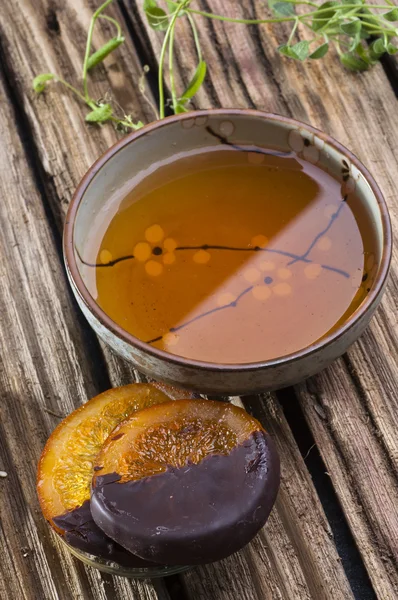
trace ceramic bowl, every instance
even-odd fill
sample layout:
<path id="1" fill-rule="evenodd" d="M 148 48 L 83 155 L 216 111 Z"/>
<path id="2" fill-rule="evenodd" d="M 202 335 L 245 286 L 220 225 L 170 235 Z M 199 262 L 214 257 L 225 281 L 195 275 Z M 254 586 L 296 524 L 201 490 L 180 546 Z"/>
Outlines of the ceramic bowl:
<path id="1" fill-rule="evenodd" d="M 386 281 L 391 257 L 391 225 L 386 205 L 381 192 L 371 175 L 353 154 L 332 138 L 310 126 L 288 118 L 252 110 L 222 109 L 182 114 L 152 123 L 124 138 L 102 155 L 83 178 L 72 200 L 66 220 L 64 235 L 64 254 L 68 276 L 77 301 L 93 329 L 113 350 L 127 360 L 133 362 L 137 369 L 154 378 L 206 393 L 231 395 L 254 393 L 288 386 L 315 374 L 345 352 L 365 329 L 382 296 Z M 84 256 L 97 215 L 104 210 L 112 210 L 112 197 L 119 196 L 131 189 L 133 178 L 159 161 L 173 158 L 177 153 L 221 144 L 268 147 L 285 151 L 293 151 L 299 156 L 324 168 L 341 181 L 343 193 L 355 190 L 357 198 L 370 217 L 377 245 L 370 268 L 368 292 L 361 304 L 341 326 L 315 343 L 299 351 L 276 359 L 246 364 L 216 364 L 183 358 L 152 347 L 126 332 L 103 311 L 89 292 L 93 269 L 86 269 L 80 258 Z"/>

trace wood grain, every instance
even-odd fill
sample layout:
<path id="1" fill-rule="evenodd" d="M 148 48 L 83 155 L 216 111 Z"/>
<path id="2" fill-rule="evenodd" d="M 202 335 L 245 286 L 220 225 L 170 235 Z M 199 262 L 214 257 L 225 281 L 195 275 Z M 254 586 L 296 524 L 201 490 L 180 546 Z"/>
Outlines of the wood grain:
<path id="1" fill-rule="evenodd" d="M 241 553 L 219 563 L 201 568 L 183 575 L 189 599 L 206 598 L 229 599 L 233 588 L 237 597 L 249 600 L 309 599 L 353 598 L 352 594 L 342 568 L 333 540 L 332 532 L 324 514 L 304 461 L 298 449 L 279 403 L 274 395 L 269 394 L 246 403 L 246 408 L 253 411 L 275 440 L 281 459 L 281 488 L 273 511 L 264 529 Z"/>
<path id="2" fill-rule="evenodd" d="M 397 516 L 398 489 L 395 469 L 384 446 L 380 431 L 371 415 L 367 396 L 359 394 L 354 375 L 343 359 L 335 367 L 299 386 L 298 392 L 305 415 L 311 427 L 333 483 L 368 569 L 369 574 L 380 598 L 397 598 L 398 521 Z M 380 412 L 384 412 L 384 403 L 380 402 Z"/>
<path id="3" fill-rule="evenodd" d="M 81 66 L 90 19 L 98 3 L 86 0 L 71 0 L 66 3 L 59 0 L 18 0 L 13 3 L 4 3 L 0 28 L 3 49 L 2 63 L 12 80 L 12 85 L 30 122 L 46 177 L 48 186 L 52 186 L 55 193 L 48 196 L 60 230 L 62 226 L 62 218 L 77 184 L 91 163 L 120 137 L 112 126 L 100 127 L 85 125 L 84 116 L 89 111 L 81 101 L 57 84 L 50 85 L 46 92 L 39 96 L 32 90 L 32 80 L 38 73 L 55 72 L 76 87 L 81 87 Z M 106 97 L 138 119 L 147 120 L 152 112 L 138 90 L 138 83 L 142 70 L 122 17 L 116 8 L 110 7 L 107 14 L 119 20 L 127 37 L 126 42 L 117 51 L 117 56 L 108 57 L 105 62 L 106 67 L 100 66 L 93 70 L 90 79 L 90 94 L 97 99 Z M 97 21 L 94 38 L 94 47 L 97 48 L 115 34 L 107 21 Z"/>
<path id="4" fill-rule="evenodd" d="M 69 296 L 57 252 L 64 213 L 74 189 L 89 164 L 118 137 L 111 127 L 91 128 L 84 123 L 85 109 L 68 94 L 53 90 L 37 98 L 31 89 L 31 78 L 39 72 L 56 71 L 75 84 L 79 84 L 79 69 L 89 18 L 97 3 L 84 1 L 17 0 L 2 6 L 1 35 L 2 61 L 22 128 L 34 171 L 34 179 L 18 136 L 7 128 L 16 116 L 6 112 L 2 122 L 6 164 L 0 186 L 7 201 L 0 209 L 8 225 L 0 234 L 0 277 L 8 283 L 0 288 L 0 310 L 7 315 L 0 325 L 0 339 L 8 351 L 0 358 L 7 367 L 0 372 L 0 390 L 5 390 L 0 426 L 0 454 L 11 479 L 0 480 L 1 506 L 12 501 L 16 511 L 2 510 L 0 562 L 6 576 L 0 582 L 0 593 L 7 598 L 152 598 L 168 596 L 166 588 L 105 577 L 75 562 L 56 546 L 37 509 L 34 491 L 34 469 L 40 449 L 57 418 L 41 409 L 45 401 L 50 409 L 63 414 L 107 384 L 108 377 L 114 386 L 134 379 L 136 372 L 105 349 L 106 362 Z M 297 393 L 380 599 L 392 600 L 397 596 L 393 557 L 395 530 L 393 512 L 398 505 L 392 466 L 397 459 L 396 406 L 397 355 L 380 355 L 397 346 L 396 295 L 396 261 L 389 290 L 372 328 L 348 355 L 316 380 L 313 388 L 297 387 Z M 207 84 L 198 97 L 197 106 L 255 106 L 294 116 L 322 127 L 362 154 L 382 183 L 393 215 L 395 236 L 398 216 L 393 184 L 398 126 L 395 99 L 381 68 L 354 79 L 342 75 L 341 67 L 328 59 L 325 66 L 289 62 L 275 55 L 275 30 L 209 24 L 201 19 L 200 32 L 211 71 Z M 263 422 L 276 438 L 282 459 L 283 481 L 277 507 L 263 532 L 243 552 L 217 564 L 193 570 L 182 577 L 187 598 L 225 600 L 231 598 L 304 600 L 352 597 L 329 527 L 309 475 L 276 397 L 268 395 L 261 404 Z M 111 89 L 114 99 L 141 118 L 151 118 L 151 111 L 137 91 L 141 68 L 133 42 L 141 51 L 141 61 L 153 64 L 160 42 L 159 34 L 142 29 L 135 3 L 121 2 L 134 35 L 93 77 L 93 96 L 101 97 Z M 182 85 L 187 82 L 186 70 L 194 64 L 193 48 L 188 33 L 182 41 L 178 58 Z M 350 407 L 349 425 L 340 416 L 342 406 L 335 402 L 336 393 L 347 396 Z M 211 7 L 202 2 L 201 7 L 233 15 L 232 3 L 213 0 Z M 98 46 L 111 29 L 102 23 L 94 42 Z M 24 261 L 11 249 L 18 238 L 26 242 L 19 248 Z M 115 7 L 108 12 L 117 15 L 127 34 L 128 26 Z M 243 13 L 255 12 L 251 2 L 243 2 Z M 21 289 L 16 305 L 11 296 L 11 289 Z M 33 214 L 25 224 L 25 205 Z M 391 489 L 391 501 L 380 493 Z M 380 506 L 393 511 L 381 516 Z M 366 487 L 366 477 L 372 481 L 372 489 Z M 27 451 L 19 452 L 22 441 Z"/>
<path id="5" fill-rule="evenodd" d="M 86 145 L 87 136 L 93 134 L 98 137 L 98 132 L 92 130 L 87 133 L 87 127 L 80 118 L 81 108 L 68 99 L 68 116 L 66 121 L 56 104 L 46 105 L 55 94 L 46 95 L 46 103 L 38 109 L 37 100 L 27 90 L 27 86 L 30 82 L 30 73 L 26 74 L 26 67 L 24 63 L 30 52 L 28 45 L 25 46 L 19 37 L 6 45 L 9 50 L 10 68 L 21 73 L 21 96 L 23 100 L 23 108 L 27 113 L 38 144 L 41 164 L 45 166 L 44 180 L 49 199 L 49 204 L 62 221 L 63 203 L 59 212 L 56 204 L 59 196 L 70 199 L 71 191 L 65 184 L 65 176 L 58 163 L 68 151 L 69 139 L 58 135 L 56 153 L 51 162 L 48 153 L 53 147 L 53 129 L 54 111 L 62 126 L 68 128 L 69 118 L 81 128 L 81 132 L 73 142 L 83 146 L 73 151 L 84 156 L 89 152 Z M 257 553 L 253 552 L 241 557 L 233 557 L 228 561 L 233 567 L 232 572 L 243 580 L 246 572 L 245 598 L 256 597 L 256 588 L 253 577 L 254 573 L 263 586 L 267 580 L 267 586 L 279 597 L 288 598 L 294 596 L 299 589 L 308 589 L 303 598 L 309 597 L 312 581 L 306 582 L 307 575 L 302 568 L 294 540 L 290 539 L 288 531 L 283 531 L 286 527 L 290 528 L 290 524 L 278 518 L 273 527 L 272 542 L 276 544 L 272 552 L 275 558 L 268 557 L 268 568 L 265 579 L 260 563 L 247 558 Z M 314 510 L 309 513 L 308 524 L 312 523 L 311 527 L 317 540 L 317 544 L 322 547 L 325 563 L 323 567 L 314 567 L 316 574 L 315 580 L 321 581 L 325 578 L 335 585 L 337 598 L 350 598 L 350 591 L 333 543 L 325 533 L 324 528 L 325 519 L 313 487 L 297 486 L 297 495 L 306 497 Z M 132 379 L 132 369 L 119 361 L 108 352 L 108 367 L 111 380 L 114 386 Z M 300 457 L 291 435 L 284 451 L 286 456 Z M 291 515 L 297 508 L 290 498 L 285 501 L 286 506 L 285 513 Z M 204 585 L 204 573 L 199 570 L 196 574 L 196 589 Z M 4 30 L 15 32 L 15 24 L 10 19 L 5 21 Z M 77 182 L 79 174 L 70 164 L 68 176 Z M 263 548 L 263 556 L 267 554 L 265 543 L 260 537 L 256 542 L 256 548 Z M 218 565 L 207 568 L 213 571 L 213 579 L 218 575 Z M 41 25 L 37 22 L 30 22 L 29 26 L 33 31 Z M 219 587 L 224 587 L 224 578 L 220 574 Z M 62 32 L 62 12 L 57 17 Z M 280 563 L 279 572 L 275 571 L 273 567 L 274 563 Z M 41 70 L 48 70 L 50 62 L 41 66 Z M 54 191 L 49 184 L 52 180 L 56 186 Z M 18 44 L 17 52 L 13 47 L 13 42 Z M 285 431 L 288 432 L 288 424 L 284 422 Z M 307 547 L 308 560 L 312 558 Z M 40 130 L 40 143 L 36 136 Z M 190 582 L 194 581 L 194 575 L 190 575 Z M 40 61 L 45 62 L 45 54 Z"/>
<path id="6" fill-rule="evenodd" d="M 397 310 L 398 284 L 398 256 L 395 244 L 390 280 L 382 305 L 368 330 L 346 356 L 321 375 L 306 385 L 297 387 L 296 392 L 344 510 L 349 524 L 379 598 L 393 599 L 398 596 L 398 572 L 397 567 L 398 545 L 398 498 L 397 494 L 398 424 L 398 333 Z M 206 84 L 197 97 L 195 105 L 200 108 L 215 106 L 251 106 L 294 117 L 310 123 L 334 136 L 356 153 L 370 169 L 383 189 L 390 210 L 395 241 L 398 229 L 398 207 L 395 178 L 398 167 L 398 118 L 396 97 L 381 65 L 364 74 L 352 74 L 343 70 L 333 51 L 322 61 L 298 63 L 279 56 L 275 48 L 287 38 L 288 26 L 247 27 L 242 25 L 224 24 L 199 17 L 197 21 L 204 55 L 210 67 Z M 248 0 L 238 5 L 222 0 L 213 0 L 210 4 L 204 0 L 196 4 L 200 9 L 236 17 L 265 17 L 262 5 Z M 189 28 L 186 24 L 180 26 L 179 43 L 177 47 L 178 83 L 182 90 L 186 82 L 184 75 L 196 59 Z M 159 48 L 159 34 L 146 30 L 152 46 Z M 323 420 L 313 407 L 317 408 L 326 415 Z"/>
<path id="7" fill-rule="evenodd" d="M 6 3 L 2 9 L 2 18 L 0 23 L 1 63 L 12 88 L 13 100 L 19 111 L 28 118 L 27 127 L 31 132 L 31 154 L 36 160 L 36 167 L 41 176 L 48 210 L 60 233 L 69 202 L 81 178 L 92 163 L 109 147 L 122 136 L 111 126 L 100 127 L 87 125 L 83 118 L 88 111 L 85 105 L 58 84 L 49 87 L 40 97 L 32 90 L 32 80 L 38 73 L 54 72 L 76 87 L 81 86 L 81 66 L 90 19 L 98 3 L 92 0 L 71 0 L 65 3 L 60 0 L 18 0 L 13 5 Z M 126 42 L 117 50 L 117 54 L 106 59 L 105 66 L 99 66 L 91 74 L 89 88 L 93 98 L 107 97 L 115 107 L 121 106 L 138 119 L 147 120 L 152 117 L 152 110 L 139 91 L 138 81 L 142 75 L 142 68 L 128 33 L 128 28 L 117 8 L 113 6 L 106 11 L 108 15 L 118 19 L 126 36 Z M 114 386 L 121 382 L 130 382 L 138 377 L 133 368 L 115 359 L 107 348 L 102 348 L 110 366 L 108 374 Z M 111 25 L 102 20 L 97 22 L 93 39 L 94 48 L 100 47 L 103 42 L 114 35 Z"/>
<path id="8" fill-rule="evenodd" d="M 69 199 L 71 194 L 63 169 L 59 169 L 59 163 L 68 151 L 70 141 L 68 136 L 58 131 L 56 148 L 54 145 L 54 121 L 59 119 L 60 127 L 68 129 L 70 119 L 82 130 L 74 139 L 72 160 L 69 164 L 67 176 L 77 183 L 82 162 L 92 159 L 90 135 L 94 134 L 94 139 L 104 135 L 105 127 L 99 132 L 87 129 L 81 118 L 81 108 L 68 98 L 68 114 L 65 118 L 60 108 L 52 102 L 54 93 L 46 95 L 44 104 L 37 105 L 43 99 L 35 99 L 26 87 L 30 84 L 30 74 L 27 70 L 25 62 L 30 54 L 29 45 L 24 43 L 19 36 L 15 38 L 15 24 L 10 13 L 4 23 L 4 32 L 13 32 L 11 37 L 6 37 L 6 47 L 9 51 L 9 64 L 12 72 L 18 71 L 22 74 L 18 93 L 23 101 L 23 110 L 27 113 L 42 164 L 45 168 L 44 178 L 49 204 L 56 216 L 62 221 L 63 203 L 58 211 L 58 197 Z M 260 537 L 256 542 L 256 548 L 262 548 L 263 559 L 259 562 L 250 557 L 257 554 L 253 550 L 243 556 L 230 558 L 228 563 L 233 566 L 232 572 L 245 582 L 243 598 L 257 597 L 256 587 L 253 578 L 254 573 L 263 587 L 267 581 L 267 586 L 277 597 L 286 598 L 294 597 L 299 589 L 307 589 L 304 598 L 311 597 L 313 585 L 310 574 L 303 570 L 294 540 L 289 535 L 290 523 L 277 518 L 273 526 L 271 544 L 276 545 L 271 553 L 267 551 L 264 540 Z M 350 590 L 333 543 L 325 532 L 325 518 L 313 488 L 310 484 L 308 489 L 297 480 L 297 496 L 306 498 L 312 509 L 309 513 L 307 524 L 312 529 L 317 541 L 323 552 L 324 564 L 313 567 L 316 573 L 312 580 L 319 582 L 324 579 L 334 585 L 337 597 L 350 598 Z M 115 386 L 132 379 L 132 369 L 107 352 L 110 379 Z M 292 438 L 288 436 L 288 426 L 284 420 L 285 440 L 284 456 L 298 460 L 300 456 Z M 205 571 L 197 570 L 195 576 L 190 574 L 191 589 L 200 589 L 207 580 Z M 295 514 L 298 506 L 293 502 L 291 491 L 282 506 L 285 516 Z M 41 55 L 41 70 L 47 71 L 51 62 L 45 55 Z M 41 28 L 39 16 L 37 21 L 29 22 L 31 32 Z M 213 572 L 212 580 L 217 579 L 218 565 L 206 568 Z M 63 35 L 63 14 L 61 10 L 57 17 Z M 262 561 L 268 561 L 266 576 L 262 573 Z M 218 586 L 221 590 L 224 580 L 221 569 Z M 305 551 L 309 561 L 313 558 L 308 546 Z M 61 39 L 57 43 L 62 49 L 67 43 Z M 274 569 L 273 564 L 280 564 L 279 573 Z M 50 161 L 50 151 L 56 153 Z M 72 35 L 72 29 L 67 29 L 68 35 Z M 301 463 L 295 467 L 298 473 Z M 192 584 L 195 578 L 196 587 Z M 49 184 L 54 183 L 55 189 Z"/>
<path id="9" fill-rule="evenodd" d="M 1 316 L 0 339 L 0 469 L 7 473 L 7 477 L 0 479 L 0 596 L 5 599 L 86 599 L 129 598 L 155 600 L 157 596 L 151 584 L 119 580 L 85 567 L 62 549 L 41 515 L 35 491 L 36 465 L 46 439 L 59 420 L 56 415 L 64 415 L 101 390 L 106 381 L 101 375 L 101 357 L 95 339 L 88 340 L 68 289 L 61 261 L 43 204 L 42 198 L 15 127 L 16 118 L 11 109 L 9 101 L 1 82 L 0 94 L 0 193 L 2 200 L 0 204 L 0 312 Z"/>

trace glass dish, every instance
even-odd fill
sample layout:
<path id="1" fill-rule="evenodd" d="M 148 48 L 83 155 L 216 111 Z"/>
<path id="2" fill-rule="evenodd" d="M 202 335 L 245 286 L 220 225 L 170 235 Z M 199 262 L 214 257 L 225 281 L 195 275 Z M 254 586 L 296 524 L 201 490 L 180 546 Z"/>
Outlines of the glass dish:
<path id="1" fill-rule="evenodd" d="M 87 553 L 68 544 L 62 536 L 57 537 L 73 555 L 84 563 L 89 566 L 110 574 L 135 579 L 150 579 L 163 577 L 180 573 L 189 569 L 189 566 L 169 566 L 155 565 L 151 567 L 142 568 L 122 566 L 116 563 Z"/>

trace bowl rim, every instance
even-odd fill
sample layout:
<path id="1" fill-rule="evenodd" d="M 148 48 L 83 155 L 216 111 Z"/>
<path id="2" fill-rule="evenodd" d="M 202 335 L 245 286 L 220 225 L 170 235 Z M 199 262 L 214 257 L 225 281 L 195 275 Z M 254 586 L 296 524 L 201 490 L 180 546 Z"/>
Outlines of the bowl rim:
<path id="1" fill-rule="evenodd" d="M 88 170 L 78 185 L 70 203 L 66 217 L 63 236 L 63 250 L 66 269 L 82 302 L 103 326 L 121 340 L 140 351 L 168 363 L 197 370 L 220 372 L 252 371 L 284 365 L 309 356 L 335 342 L 349 331 L 376 303 L 384 287 L 388 275 L 392 254 L 392 231 L 391 222 L 386 202 L 378 185 L 368 170 L 354 154 L 331 136 L 308 124 L 289 117 L 254 109 L 221 108 L 200 110 L 169 116 L 161 120 L 150 123 L 122 138 L 104 152 Z M 124 330 L 103 311 L 91 295 L 80 274 L 75 257 L 74 246 L 74 232 L 76 216 L 81 202 L 88 187 L 94 178 L 107 162 L 126 146 L 145 135 L 178 122 L 203 116 L 207 117 L 213 115 L 232 117 L 246 116 L 293 126 L 315 135 L 347 158 L 365 178 L 377 202 L 382 224 L 383 244 L 379 269 L 372 288 L 363 301 L 344 323 L 331 333 L 323 337 L 318 341 L 292 353 L 269 360 L 243 363 L 218 363 L 186 358 L 155 348 Z"/>

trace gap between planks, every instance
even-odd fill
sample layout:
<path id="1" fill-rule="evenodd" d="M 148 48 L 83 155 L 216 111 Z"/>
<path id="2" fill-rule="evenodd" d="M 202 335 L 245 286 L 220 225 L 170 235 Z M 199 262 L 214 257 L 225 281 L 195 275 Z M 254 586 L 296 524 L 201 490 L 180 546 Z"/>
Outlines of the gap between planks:
<path id="1" fill-rule="evenodd" d="M 14 53 L 12 57 L 13 67 L 22 66 L 23 76 L 23 83 L 19 91 L 24 103 L 24 108 L 28 115 L 34 131 L 35 138 L 38 143 L 40 158 L 47 171 L 47 178 L 54 178 L 58 195 L 66 204 L 70 196 L 72 186 L 69 187 L 64 183 L 70 173 L 74 179 L 79 177 L 78 169 L 69 167 L 67 174 L 59 170 L 61 162 L 57 157 L 57 149 L 52 147 L 55 131 L 47 123 L 46 132 L 42 133 L 43 121 L 35 112 L 34 100 L 32 94 L 28 92 L 28 80 L 30 74 L 26 67 L 26 62 L 24 65 L 18 64 Z M 75 130 L 84 140 L 83 144 L 79 145 L 81 140 L 74 142 L 74 149 L 78 148 L 74 155 L 74 160 L 78 161 L 79 157 L 84 156 L 85 163 L 91 162 L 84 153 L 85 148 L 91 149 L 91 142 L 87 139 L 87 130 L 81 118 L 82 106 L 72 106 L 71 117 L 64 115 L 60 119 L 61 124 L 66 120 L 64 125 L 68 126 L 68 117 L 72 120 L 74 127 L 78 121 L 79 125 Z M 131 369 L 116 359 L 112 359 L 110 374 L 113 383 L 119 382 L 125 378 L 131 378 Z M 88 135 L 93 135 L 102 147 L 108 132 L 103 132 L 99 135 L 91 130 Z M 58 136 L 57 140 L 64 153 L 68 151 L 68 144 Z M 55 154 L 50 161 L 46 146 L 46 142 Z M 67 31 L 67 25 L 59 17 L 61 33 L 64 27 Z M 65 99 L 65 104 L 69 107 L 73 100 Z M 47 119 L 52 112 L 46 108 L 45 115 Z M 57 102 L 54 92 L 51 96 L 51 102 Z M 53 210 L 59 209 L 52 198 Z M 63 206 L 60 213 L 64 211 Z M 29 4 L 24 1 L 24 5 Z M 60 112 L 62 116 L 62 106 Z"/>
<path id="2" fill-rule="evenodd" d="M 397 304 L 398 280 L 398 257 L 395 245 L 391 276 L 382 305 L 364 336 L 349 350 L 350 372 L 344 358 L 338 361 L 321 375 L 296 388 L 296 393 L 330 476 L 351 529 L 379 598 L 392 600 L 398 596 L 398 574 L 394 552 L 398 546 L 397 522 L 398 493 L 396 476 L 398 462 L 397 431 L 398 423 L 397 390 L 398 376 L 397 352 L 398 342 Z M 203 52 L 211 67 L 207 83 L 199 93 L 195 104 L 206 109 L 217 100 L 223 106 L 247 106 L 247 94 L 257 107 L 271 112 L 286 114 L 313 124 L 333 135 L 355 151 L 374 172 L 385 193 L 392 217 L 394 238 L 397 234 L 398 216 L 394 175 L 398 169 L 398 123 L 395 96 L 380 64 L 368 73 L 353 75 L 343 69 L 331 51 L 323 60 L 300 64 L 277 55 L 276 48 L 286 37 L 288 27 L 248 27 L 197 19 Z M 235 16 L 256 16 L 265 11 L 262 5 L 252 2 L 232 5 L 224 0 L 198 3 L 202 9 Z M 180 25 L 177 55 L 185 73 L 194 60 L 195 51 L 186 27 Z M 156 33 L 146 30 L 152 44 L 159 51 L 160 38 Z M 175 80 L 183 87 L 183 77 L 177 71 Z M 357 373 L 356 383 L 352 378 L 352 372 Z M 214 88 L 220 96 L 215 99 Z"/>
<path id="3" fill-rule="evenodd" d="M 7 599 L 20 598 L 36 600 L 81 598 L 105 600 L 109 598 L 140 598 L 144 600 L 156 600 L 156 595 L 150 584 L 117 580 L 85 567 L 59 546 L 44 520 L 38 505 L 35 486 L 37 462 L 45 441 L 54 425 L 53 418 L 41 410 L 49 404 L 68 413 L 83 400 L 97 392 L 90 367 L 86 359 L 86 349 L 68 292 L 66 281 L 38 191 L 17 132 L 13 126 L 14 118 L 1 82 L 0 87 L 1 174 L 0 181 L 1 194 L 0 265 L 0 311 L 2 315 L 0 331 L 0 346 L 8 350 L 1 355 L 0 384 L 0 457 L 8 476 L 1 482 L 0 491 L 1 497 L 0 568 Z"/>

